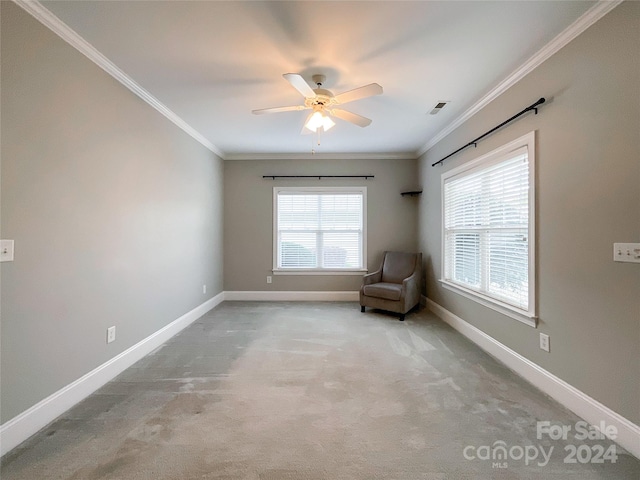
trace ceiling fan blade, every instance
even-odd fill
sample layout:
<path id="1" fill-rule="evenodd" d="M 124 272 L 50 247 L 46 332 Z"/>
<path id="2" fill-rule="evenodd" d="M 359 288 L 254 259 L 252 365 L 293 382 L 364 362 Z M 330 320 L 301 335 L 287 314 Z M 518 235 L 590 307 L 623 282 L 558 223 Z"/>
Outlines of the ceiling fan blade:
<path id="1" fill-rule="evenodd" d="M 314 98 L 316 95 L 311 87 L 304 79 L 301 75 L 294 73 L 287 73 L 282 76 L 299 92 L 306 98 Z"/>
<path id="2" fill-rule="evenodd" d="M 295 106 L 291 106 L 277 107 L 262 109 L 252 110 L 252 114 L 258 115 L 270 113 L 275 113 L 291 111 L 297 111 L 304 110 L 310 108 L 303 105 L 299 105 Z"/>
<path id="3" fill-rule="evenodd" d="M 372 120 L 362 116 L 345 110 L 339 109 L 332 109 L 329 113 L 334 116 L 341 119 L 359 126 L 361 127 L 365 127 L 371 124 Z"/>
<path id="4" fill-rule="evenodd" d="M 378 83 L 373 83 L 368 85 L 364 86 L 339 94 L 334 97 L 334 99 L 338 104 L 342 104 L 353 101 L 372 96 L 379 95 L 383 93 L 383 89 Z"/>

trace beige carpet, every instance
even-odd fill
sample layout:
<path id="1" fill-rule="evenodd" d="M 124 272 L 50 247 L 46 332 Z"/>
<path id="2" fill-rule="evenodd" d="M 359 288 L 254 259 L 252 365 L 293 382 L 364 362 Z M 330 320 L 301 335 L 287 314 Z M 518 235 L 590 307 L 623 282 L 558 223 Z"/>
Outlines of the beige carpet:
<path id="1" fill-rule="evenodd" d="M 226 302 L 199 320 L 163 347 L 141 361 L 1 460 L 1 480 L 71 479 L 84 480 L 111 479 L 135 480 L 194 479 L 286 480 L 423 479 L 640 479 L 640 462 L 616 446 L 617 462 L 564 464 L 566 446 L 585 442 L 536 439 L 536 421 L 548 420 L 560 425 L 573 425 L 580 420 L 474 346 L 426 311 L 410 314 L 400 323 L 395 316 L 376 311 L 361 313 L 354 303 L 262 303 Z M 532 446 L 552 452 L 546 464 L 540 454 L 537 459 L 482 460 L 482 447 L 495 447 L 498 443 L 508 448 Z M 586 445 L 611 447 L 610 441 L 592 441 Z"/>

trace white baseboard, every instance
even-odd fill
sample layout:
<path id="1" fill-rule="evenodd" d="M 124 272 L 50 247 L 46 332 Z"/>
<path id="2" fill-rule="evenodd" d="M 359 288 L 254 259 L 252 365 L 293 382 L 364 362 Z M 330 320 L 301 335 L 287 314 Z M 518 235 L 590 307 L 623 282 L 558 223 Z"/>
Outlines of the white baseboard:
<path id="1" fill-rule="evenodd" d="M 359 295 L 358 291 L 225 291 L 224 301 L 359 301 Z"/>
<path id="2" fill-rule="evenodd" d="M 591 424 L 598 425 L 603 421 L 608 425 L 613 425 L 617 430 L 616 442 L 636 457 L 640 459 L 640 427 L 589 396 L 501 343 L 433 301 L 427 298 L 426 303 L 429 309 L 437 316 L 488 353 L 502 362 L 508 367 L 567 408 Z"/>
<path id="3" fill-rule="evenodd" d="M 139 360 L 160 346 L 224 300 L 224 291 L 215 296 L 111 359 L 28 409 L 4 424 L 0 426 L 0 455 L 4 455 L 44 427 L 66 411 L 84 399 Z"/>
<path id="4" fill-rule="evenodd" d="M 227 291 L 217 295 L 85 375 L 46 398 L 6 423 L 0 426 L 0 455 L 4 455 L 66 411 L 161 345 L 223 301 L 358 301 L 358 292 L 325 292 Z M 564 381 L 512 350 L 431 300 L 424 297 L 422 302 L 437 316 L 541 390 L 578 415 L 594 425 L 604 422 L 616 427 L 618 434 L 615 441 L 635 456 L 640 458 L 640 427 L 610 409 Z"/>

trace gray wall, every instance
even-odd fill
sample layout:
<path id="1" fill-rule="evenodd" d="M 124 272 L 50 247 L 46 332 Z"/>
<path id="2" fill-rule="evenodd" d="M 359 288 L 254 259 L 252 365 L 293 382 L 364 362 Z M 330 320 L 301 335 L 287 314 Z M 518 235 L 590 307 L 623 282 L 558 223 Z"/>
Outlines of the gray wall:
<path id="1" fill-rule="evenodd" d="M 640 425 L 640 373 L 640 264 L 613 263 L 613 242 L 640 242 L 640 3 L 626 1 L 431 149 L 419 161 L 420 178 L 425 191 L 420 204 L 420 247 L 426 255 L 428 297 L 509 347 L 636 423 Z M 532 130 L 537 130 L 537 242 L 539 329 L 534 329 L 442 288 L 438 281 L 441 269 L 441 217 L 440 178 L 442 173 L 491 150 Z M 444 167 L 430 167 L 432 163 L 478 136 L 535 101 L 542 96 L 548 99 L 538 115 L 530 114 L 482 141 L 476 149 L 471 148 L 447 160 Z M 538 348 L 538 332 L 550 334 L 551 353 L 546 353 Z"/>
<path id="2" fill-rule="evenodd" d="M 273 255 L 273 186 L 367 186 L 368 231 L 367 240 L 368 267 L 371 272 L 379 267 L 384 250 L 414 251 L 417 246 L 417 199 L 399 195 L 403 191 L 416 189 L 416 160 L 317 160 L 265 160 L 225 161 L 225 196 L 224 237 L 225 259 L 224 288 L 228 291 L 354 291 L 359 289 L 362 276 L 274 276 L 272 284 L 266 284 L 266 275 L 272 275 Z M 263 179 L 262 175 L 355 175 L 374 174 L 375 179 L 325 179 L 321 180 L 291 179 Z M 324 142 L 331 141 L 328 135 Z"/>
<path id="3" fill-rule="evenodd" d="M 97 67 L 93 63 L 10 2 L 1 2 L 2 115 L 1 214 L 2 238 L 15 239 L 15 262 L 2 264 L 1 421 L 5 422 L 222 291 L 222 161 Z M 116 342 L 106 345 L 106 329 L 113 324 L 118 328 Z M 202 285 L 206 284 L 209 292 L 203 296 Z"/>

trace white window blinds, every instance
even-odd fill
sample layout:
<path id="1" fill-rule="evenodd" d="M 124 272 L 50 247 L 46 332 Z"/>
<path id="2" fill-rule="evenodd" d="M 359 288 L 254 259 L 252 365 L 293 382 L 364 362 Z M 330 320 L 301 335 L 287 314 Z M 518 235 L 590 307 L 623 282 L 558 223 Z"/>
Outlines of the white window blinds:
<path id="1" fill-rule="evenodd" d="M 443 280 L 449 283 L 506 305 L 529 316 L 533 316 L 533 287 L 530 269 L 532 264 L 530 229 L 533 213 L 533 203 L 530 199 L 531 183 L 528 145 L 522 146 L 490 157 L 470 168 L 443 178 Z"/>
<path id="2" fill-rule="evenodd" d="M 351 191 L 316 191 L 309 189 L 288 190 L 277 189 L 275 202 L 276 214 L 276 246 L 275 269 L 330 270 L 359 270 L 364 268 L 364 194 L 363 190 Z"/>

